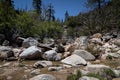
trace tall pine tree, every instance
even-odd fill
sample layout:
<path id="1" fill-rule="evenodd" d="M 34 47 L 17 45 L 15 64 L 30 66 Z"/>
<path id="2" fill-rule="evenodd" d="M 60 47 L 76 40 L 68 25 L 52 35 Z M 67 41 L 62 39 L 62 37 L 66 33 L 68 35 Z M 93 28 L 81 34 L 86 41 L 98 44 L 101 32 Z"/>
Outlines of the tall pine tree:
<path id="1" fill-rule="evenodd" d="M 41 14 L 42 10 L 41 11 L 42 1 L 40 0 L 33 0 L 33 3 L 32 3 L 35 10 L 37 14 Z"/>

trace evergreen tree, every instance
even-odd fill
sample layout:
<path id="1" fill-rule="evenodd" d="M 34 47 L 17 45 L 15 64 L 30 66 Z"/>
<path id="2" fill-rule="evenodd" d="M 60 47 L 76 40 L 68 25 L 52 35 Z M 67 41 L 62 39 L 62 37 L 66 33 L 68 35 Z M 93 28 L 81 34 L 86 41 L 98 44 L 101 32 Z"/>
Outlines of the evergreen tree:
<path id="1" fill-rule="evenodd" d="M 101 9 L 101 7 L 105 2 L 105 0 L 87 0 L 87 6 L 90 7 L 96 7 L 96 5 L 98 9 Z"/>
<path id="2" fill-rule="evenodd" d="M 48 21 L 54 21 L 55 19 L 54 13 L 55 13 L 54 9 L 51 3 L 50 5 L 49 3 L 48 8 L 46 12 L 46 16 Z"/>
<path id="3" fill-rule="evenodd" d="M 67 21 L 69 16 L 68 11 L 66 11 L 65 16 L 65 21 Z"/>
<path id="4" fill-rule="evenodd" d="M 33 6 L 37 14 L 41 14 L 42 10 L 41 9 L 42 1 L 40 0 L 33 0 Z"/>

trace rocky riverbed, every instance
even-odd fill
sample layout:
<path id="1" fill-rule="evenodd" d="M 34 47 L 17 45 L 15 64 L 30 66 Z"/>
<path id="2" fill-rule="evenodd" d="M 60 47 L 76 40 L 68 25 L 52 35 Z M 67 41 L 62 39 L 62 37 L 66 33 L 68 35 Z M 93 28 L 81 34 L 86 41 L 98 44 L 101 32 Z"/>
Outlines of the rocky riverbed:
<path id="1" fill-rule="evenodd" d="M 18 38 L 23 40 L 22 45 L 21 47 L 14 47 L 16 48 L 9 46 L 0 46 L 0 80 L 68 80 L 68 77 L 68 76 L 73 75 L 77 75 L 77 73 L 78 69 L 81 73 L 81 77 L 78 78 L 78 80 L 120 80 L 120 40 L 117 36 L 116 34 L 107 34 L 103 35 L 99 33 L 97 33 L 91 36 L 82 36 L 73 40 L 64 40 L 66 41 L 61 40 L 55 41 L 52 39 L 50 39 L 43 43 L 39 43 L 36 39 L 32 38 L 31 37 L 26 39 L 20 38 Z M 101 76 L 104 78 L 102 79 L 101 79 L 95 76 L 88 76 L 88 74 L 92 74 Z M 69 80 L 73 80 L 71 79 L 73 78 L 69 79 Z"/>

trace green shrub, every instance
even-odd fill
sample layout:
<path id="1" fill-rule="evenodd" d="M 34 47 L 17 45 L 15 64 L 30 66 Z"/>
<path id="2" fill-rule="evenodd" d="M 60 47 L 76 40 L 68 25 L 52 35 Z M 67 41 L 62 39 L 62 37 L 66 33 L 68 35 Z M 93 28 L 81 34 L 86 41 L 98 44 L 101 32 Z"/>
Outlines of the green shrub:
<path id="1" fill-rule="evenodd" d="M 115 74 L 113 70 L 111 69 L 105 69 L 104 72 L 106 75 L 107 76 L 115 77 Z"/>
<path id="2" fill-rule="evenodd" d="M 80 69 L 79 71 L 78 69 L 76 74 L 72 74 L 67 77 L 67 80 L 78 80 L 82 75 Z"/>
<path id="3" fill-rule="evenodd" d="M 88 73 L 86 76 L 98 78 L 100 80 L 105 80 L 103 77 L 98 74 L 92 73 Z"/>
<path id="4" fill-rule="evenodd" d="M 77 77 L 78 78 L 79 78 L 83 75 L 82 74 L 80 70 L 77 70 L 77 75 L 76 73 Z"/>
<path id="5" fill-rule="evenodd" d="M 68 76 L 67 79 L 68 80 L 77 80 L 77 75 L 73 74 L 72 74 Z"/>

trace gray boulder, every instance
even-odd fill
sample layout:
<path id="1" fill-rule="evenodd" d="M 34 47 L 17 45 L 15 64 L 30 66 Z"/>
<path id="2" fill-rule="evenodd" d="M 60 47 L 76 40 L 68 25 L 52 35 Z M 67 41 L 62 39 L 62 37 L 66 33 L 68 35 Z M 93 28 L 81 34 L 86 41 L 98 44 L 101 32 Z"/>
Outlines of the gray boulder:
<path id="1" fill-rule="evenodd" d="M 99 80 L 99 79 L 94 77 L 82 76 L 82 77 L 78 79 L 80 80 Z"/>
<path id="2" fill-rule="evenodd" d="M 52 62 L 50 61 L 38 61 L 32 66 L 35 68 L 42 68 L 50 66 L 52 66 Z"/>
<path id="3" fill-rule="evenodd" d="M 54 50 L 48 50 L 50 51 L 46 51 L 43 55 L 42 57 L 46 60 L 51 60 L 56 61 L 61 60 L 62 55 L 58 53 Z"/>
<path id="4" fill-rule="evenodd" d="M 101 75 L 104 75 L 104 70 L 109 69 L 111 69 L 109 66 L 96 64 L 97 65 L 88 65 L 86 66 L 86 70 L 90 72 L 91 73 L 99 74 L 98 73 Z"/>
<path id="5" fill-rule="evenodd" d="M 62 63 L 69 64 L 73 66 L 86 65 L 87 65 L 87 62 L 81 57 L 75 54 L 74 54 L 70 56 L 65 58 L 66 59 L 61 60 Z"/>
<path id="6" fill-rule="evenodd" d="M 2 60 L 7 59 L 11 57 L 14 57 L 14 53 L 11 48 L 3 46 L 0 46 L 0 59 Z"/>
<path id="7" fill-rule="evenodd" d="M 30 37 L 26 39 L 25 38 L 22 44 L 22 47 L 27 48 L 31 46 L 37 46 L 38 45 L 38 41 L 31 37 Z"/>
<path id="8" fill-rule="evenodd" d="M 40 74 L 42 75 L 38 75 L 34 77 L 29 79 L 30 80 L 57 80 L 55 77 L 49 74 Z"/>
<path id="9" fill-rule="evenodd" d="M 74 54 L 78 54 L 76 55 L 80 56 L 86 60 L 95 60 L 95 58 L 92 54 L 85 50 L 76 50 L 72 53 Z"/>
<path id="10" fill-rule="evenodd" d="M 39 50 L 36 46 L 32 46 L 28 48 L 23 51 L 19 56 L 20 58 L 27 59 L 40 59 L 42 54 L 42 52 L 40 48 Z"/>

